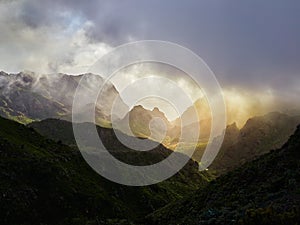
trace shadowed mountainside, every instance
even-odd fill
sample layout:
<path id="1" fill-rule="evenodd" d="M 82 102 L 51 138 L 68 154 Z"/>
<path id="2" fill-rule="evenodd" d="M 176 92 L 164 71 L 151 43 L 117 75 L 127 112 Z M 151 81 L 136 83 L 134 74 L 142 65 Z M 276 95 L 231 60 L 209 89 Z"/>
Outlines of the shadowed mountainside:
<path id="1" fill-rule="evenodd" d="M 264 224 L 284 225 L 289 224 L 296 225 L 300 220 L 300 191 L 299 187 L 300 179 L 300 125 L 296 131 L 290 138 L 289 141 L 280 148 L 260 157 L 225 175 L 218 178 L 205 187 L 192 194 L 188 197 L 168 205 L 148 216 L 147 224 L 187 224 L 191 225 L 206 224 L 245 224 L 249 225 Z"/>
<path id="2" fill-rule="evenodd" d="M 159 184 L 143 187 L 132 187 L 115 184 L 103 178 L 92 170 L 83 159 L 78 150 L 74 147 L 61 144 L 62 141 L 67 141 L 72 139 L 68 132 L 72 129 L 69 122 L 57 120 L 49 120 L 42 122 L 45 130 L 48 124 L 55 124 L 59 131 L 57 135 L 61 141 L 56 142 L 37 133 L 33 129 L 6 119 L 0 118 L 0 198 L 0 219 L 5 224 L 27 224 L 88 224 L 114 224 L 132 224 L 128 221 L 140 221 L 147 214 L 163 206 L 169 202 L 179 199 L 199 187 L 207 184 L 206 175 L 199 173 L 197 164 L 191 161 L 175 176 Z M 147 163 L 159 160 L 168 155 L 170 151 L 159 145 L 156 150 L 147 155 L 133 156 L 126 148 L 116 141 L 111 129 L 99 128 L 100 135 L 106 136 L 106 143 L 112 146 L 116 157 L 132 162 L 140 161 Z"/>
<path id="3" fill-rule="evenodd" d="M 294 132 L 297 126 L 300 122 L 300 116 L 291 116 L 277 112 L 273 112 L 262 116 L 253 117 L 248 120 L 242 129 L 239 132 L 235 124 L 227 127 L 223 144 L 218 155 L 210 167 L 211 170 L 215 170 L 218 173 L 225 173 L 241 165 L 246 162 L 253 160 L 259 156 L 269 152 L 270 150 L 280 148 Z"/>
<path id="4" fill-rule="evenodd" d="M 29 72 L 23 72 L 16 74 L 8 74 L 0 71 L 0 115 L 26 124 L 38 120 L 49 118 L 59 118 L 67 120 L 71 120 L 72 103 L 75 91 L 79 82 L 83 75 L 76 76 L 61 74 L 42 75 Z M 237 127 L 233 125 L 227 127 L 224 142 L 220 151 L 217 157 L 210 168 L 216 175 L 223 174 L 250 160 L 282 145 L 294 131 L 297 124 L 300 123 L 300 116 L 290 116 L 280 113 L 274 112 L 263 116 L 259 116 L 249 119 L 242 129 L 239 132 Z M 177 145 L 184 150 L 196 147 L 196 149 L 193 159 L 199 162 L 201 158 L 209 137 L 211 124 L 211 119 L 208 114 L 209 108 L 206 99 L 200 98 L 194 104 L 194 109 L 191 105 L 182 115 L 183 120 L 188 121 L 183 128 L 186 138 L 200 129 L 199 140 L 195 143 L 191 143 L 187 140 L 179 140 L 182 131 L 179 118 L 170 122 L 163 113 L 157 108 L 152 110 L 148 110 L 139 105 L 135 107 L 122 118 L 117 118 L 117 127 L 124 132 L 128 134 L 124 126 L 128 119 L 133 134 L 142 138 L 149 138 L 161 143 L 169 149 L 175 149 Z M 119 95 L 113 84 L 108 83 L 104 89 L 103 93 L 97 104 L 96 111 L 96 123 L 104 127 L 111 127 L 111 110 L 113 102 Z M 84 88 L 88 93 L 82 93 L 83 96 L 92 91 L 97 90 L 104 80 L 99 76 L 91 74 L 86 75 L 88 85 Z M 93 104 L 82 101 L 82 114 L 88 110 L 92 110 Z M 202 120 L 199 122 L 191 120 L 195 111 Z M 121 101 L 120 110 L 125 113 L 128 110 L 126 105 Z M 149 125 L 153 129 L 153 133 L 150 132 Z M 162 137 L 164 133 L 166 129 L 166 137 Z M 155 123 L 155 118 L 160 118 Z"/>
<path id="5" fill-rule="evenodd" d="M 291 134 L 295 131 L 296 127 L 300 122 L 300 116 L 290 116 L 277 112 L 273 112 L 263 116 L 259 116 L 249 119 L 243 128 L 239 130 L 235 123 L 227 126 L 223 143 L 219 153 L 209 168 L 211 173 L 218 175 L 223 174 L 236 168 L 241 165 L 258 157 L 274 149 L 281 147 L 288 139 Z M 62 139 L 63 143 L 76 145 L 73 137 L 71 125 L 60 125 L 63 121 L 59 123 L 47 120 L 39 122 L 35 122 L 29 125 L 30 126 L 35 128 L 43 135 L 58 141 Z M 197 148 L 192 158 L 200 162 L 200 160 L 206 145 L 202 145 Z M 150 115 L 146 114 L 145 117 L 149 120 L 152 118 Z M 67 132 L 63 131 L 68 127 L 69 127 Z"/>

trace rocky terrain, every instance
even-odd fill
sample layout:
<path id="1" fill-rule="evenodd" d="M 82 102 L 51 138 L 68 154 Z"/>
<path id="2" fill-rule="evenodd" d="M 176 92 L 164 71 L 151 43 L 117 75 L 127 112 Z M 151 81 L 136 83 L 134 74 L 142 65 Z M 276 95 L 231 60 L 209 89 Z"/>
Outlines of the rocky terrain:
<path id="1" fill-rule="evenodd" d="M 36 120 L 40 120 L 48 118 L 61 118 L 71 120 L 72 106 L 76 89 L 78 86 L 80 81 L 84 75 L 75 76 L 63 74 L 38 74 L 31 72 L 21 72 L 17 74 L 8 74 L 4 72 L 0 72 L 0 115 L 4 117 L 12 119 L 25 124 Z M 85 82 L 84 92 L 77 94 L 84 96 L 97 91 L 104 84 L 103 90 L 97 101 L 96 108 L 96 123 L 105 127 L 110 126 L 113 101 L 120 95 L 111 83 L 104 83 L 104 79 L 98 75 L 90 74 L 86 74 L 85 78 L 89 81 Z M 86 110 L 91 109 L 93 102 L 87 102 L 83 101 L 81 102 L 83 113 Z M 121 102 L 120 108 L 127 110 L 125 103 Z M 82 121 L 86 123 L 91 121 Z"/>

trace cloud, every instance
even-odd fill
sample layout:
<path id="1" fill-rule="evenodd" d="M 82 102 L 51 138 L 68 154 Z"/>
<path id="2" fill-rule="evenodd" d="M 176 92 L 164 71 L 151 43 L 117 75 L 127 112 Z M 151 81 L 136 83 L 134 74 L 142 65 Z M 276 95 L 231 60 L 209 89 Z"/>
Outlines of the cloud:
<path id="1" fill-rule="evenodd" d="M 161 63 L 145 62 L 131 65 L 120 70 L 113 74 L 110 80 L 116 87 L 127 105 L 131 108 L 135 105 L 142 105 L 146 108 L 151 110 L 155 107 L 159 107 L 160 110 L 164 112 L 169 119 L 173 120 L 178 117 L 177 110 L 180 114 L 188 107 L 199 98 L 204 96 L 199 86 L 186 74 L 182 71 L 174 67 Z M 139 101 L 137 103 L 136 101 L 138 97 Z M 147 99 L 143 97 L 148 96 Z"/>
<path id="2" fill-rule="evenodd" d="M 158 39 L 175 42 L 187 47 L 203 58 L 215 73 L 222 87 L 233 97 L 238 94 L 232 91 L 235 87 L 248 93 L 249 97 L 256 95 L 259 100 L 259 95 L 270 91 L 282 109 L 291 105 L 299 105 L 298 97 L 300 93 L 299 87 L 300 55 L 300 32 L 299 28 L 300 20 L 300 2 L 293 0 L 264 0 L 243 1 L 229 0 L 219 1 L 205 0 L 201 1 L 193 0 L 186 2 L 178 0 L 150 1 L 128 0 L 129 1 L 93 0 L 86 1 L 78 0 L 1 0 L 0 5 L 0 69 L 9 72 L 17 72 L 21 70 L 31 70 L 43 73 L 63 72 L 76 74 L 84 72 L 102 55 L 115 46 L 132 40 L 151 39 Z M 254 101 L 252 105 L 259 105 L 268 104 Z M 178 79 L 179 83 L 185 81 Z"/>
<path id="3" fill-rule="evenodd" d="M 24 8 L 19 6 L 26 3 L 14 2 L 0 6 L 0 28 L 1 32 L 0 41 L 1 45 L 0 52 L 1 69 L 10 72 L 17 72 L 21 70 L 30 70 L 42 73 L 50 73 L 57 72 L 74 73 L 76 74 L 86 72 L 88 68 L 92 64 L 111 48 L 108 44 L 101 42 L 94 42 L 88 37 L 87 32 L 93 25 L 91 22 L 83 20 L 79 17 L 69 13 L 61 14 L 65 21 L 70 21 L 64 24 L 58 23 L 52 23 L 40 20 L 39 18 L 43 13 L 36 14 L 32 13 L 30 19 L 21 20 L 20 18 L 24 19 Z M 38 24 L 30 21 L 39 21 Z"/>

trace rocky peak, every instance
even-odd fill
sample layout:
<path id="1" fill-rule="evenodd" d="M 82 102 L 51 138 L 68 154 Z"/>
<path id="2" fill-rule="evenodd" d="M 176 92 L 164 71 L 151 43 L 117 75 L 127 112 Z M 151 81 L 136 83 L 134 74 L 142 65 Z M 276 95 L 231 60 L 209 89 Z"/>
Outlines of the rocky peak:
<path id="1" fill-rule="evenodd" d="M 161 111 L 157 108 L 159 107 L 154 107 L 152 111 L 155 112 L 159 112 Z"/>
<path id="2" fill-rule="evenodd" d="M 8 76 L 8 74 L 3 71 L 0 71 L 0 76 Z"/>
<path id="3" fill-rule="evenodd" d="M 238 129 L 236 122 L 233 123 L 227 126 L 227 129 L 228 131 L 237 132 L 239 131 L 239 127 Z"/>
<path id="4" fill-rule="evenodd" d="M 69 119 L 72 109 L 72 105 L 76 89 L 81 78 L 85 75 L 86 82 L 85 89 L 80 93 L 83 97 L 91 92 L 98 91 L 100 87 L 104 84 L 104 79 L 98 75 L 90 74 L 92 73 L 73 76 L 61 73 L 47 74 L 40 74 L 28 71 L 23 71 L 15 74 L 8 74 L 4 72 L 0 72 L 0 100 L 2 100 L 2 108 L 0 111 L 0 115 L 9 117 L 16 116 L 26 117 L 34 120 L 53 117 L 54 118 L 60 118 Z M 101 94 L 98 99 L 97 104 L 97 112 L 101 112 L 101 114 L 97 115 L 101 120 L 106 120 L 110 117 L 112 105 L 115 99 L 119 94 L 111 82 L 106 82 Z M 83 112 L 91 102 L 82 101 Z M 126 107 L 125 103 L 121 102 L 121 107 L 125 108 Z M 8 111 L 10 114 L 6 115 Z"/>

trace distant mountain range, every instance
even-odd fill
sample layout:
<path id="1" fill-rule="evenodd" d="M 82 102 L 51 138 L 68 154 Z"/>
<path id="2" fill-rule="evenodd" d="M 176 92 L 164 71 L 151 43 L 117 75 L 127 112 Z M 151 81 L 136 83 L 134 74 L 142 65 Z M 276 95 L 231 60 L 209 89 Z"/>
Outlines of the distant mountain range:
<path id="1" fill-rule="evenodd" d="M 76 76 L 64 74 L 38 74 L 31 72 L 22 72 L 15 74 L 8 74 L 4 72 L 0 72 L 0 115 L 4 117 L 12 119 L 21 123 L 27 124 L 34 121 L 50 118 L 58 118 L 66 120 L 71 120 L 72 106 L 76 89 L 80 81 L 84 75 L 91 81 L 86 82 L 85 93 L 79 93 L 85 96 L 91 92 L 98 91 L 100 86 L 104 84 L 104 80 L 101 76 L 92 74 L 85 74 Z M 121 100 L 119 108 L 123 112 L 129 112 L 123 116 L 115 118 L 116 127 L 126 133 L 132 133 L 139 137 L 145 137 L 160 141 L 171 148 L 173 146 L 175 147 L 179 140 L 181 130 L 179 119 L 170 122 L 163 113 L 157 108 L 151 111 L 146 109 L 141 106 L 136 106 L 129 111 L 128 106 Z M 100 97 L 97 102 L 95 112 L 95 122 L 99 125 L 105 127 L 111 127 L 112 117 L 111 113 L 113 104 L 119 94 L 115 87 L 109 82 L 107 82 Z M 82 102 L 82 113 L 92 109 L 92 102 Z M 162 141 L 161 136 L 165 134 L 162 131 L 163 121 L 166 126 L 166 130 L 167 138 Z M 190 108 L 182 115 L 189 121 L 191 110 Z M 149 123 L 155 118 L 160 118 L 162 121 L 157 121 L 151 124 L 152 136 L 149 127 Z M 193 131 L 193 121 L 188 122 L 189 130 Z M 128 132 L 128 126 L 124 125 L 129 122 L 132 132 Z M 93 122 L 91 121 L 80 121 L 83 122 Z M 209 131 L 210 128 L 205 131 Z"/>
<path id="2" fill-rule="evenodd" d="M 8 74 L 4 72 L 0 72 L 0 115 L 4 117 L 12 119 L 25 124 L 50 118 L 57 118 L 70 121 L 72 114 L 72 105 L 75 91 L 78 86 L 80 80 L 84 75 L 75 76 L 63 74 L 58 74 L 42 75 L 29 72 L 23 72 L 16 74 Z M 179 118 L 173 121 L 169 121 L 163 112 L 156 108 L 149 110 L 140 105 L 133 107 L 130 111 L 128 106 L 122 100 L 119 107 L 122 111 L 127 113 L 122 117 L 117 116 L 114 122 L 114 127 L 126 134 L 138 137 L 145 138 L 159 142 L 169 149 L 173 150 L 178 146 L 183 149 L 188 148 L 196 148 L 193 159 L 200 162 L 204 150 L 207 144 L 210 135 L 211 123 L 211 117 L 208 103 L 205 98 L 199 99 L 181 115 L 181 119 L 186 122 L 183 126 Z M 300 123 L 300 116 L 291 116 L 275 112 L 263 116 L 259 116 L 249 119 L 245 125 L 240 129 L 235 124 L 229 125 L 225 131 L 225 138 L 221 149 L 217 157 L 209 169 L 217 175 L 224 173 L 235 168 L 240 165 L 282 145 L 294 131 L 298 123 Z M 114 85 L 108 82 L 105 86 L 103 93 L 97 102 L 95 111 L 96 116 L 95 120 L 97 124 L 103 127 L 111 127 L 112 117 L 111 113 L 114 100 L 120 96 Z M 90 79 L 85 88 L 86 93 L 79 93 L 85 95 L 94 91 L 98 91 L 99 87 L 104 84 L 104 79 L 97 75 L 91 74 L 86 74 L 87 79 Z M 188 135 L 199 131 L 200 127 L 200 132 L 198 140 L 192 144 L 189 140 L 180 139 L 182 131 Z M 92 109 L 92 102 L 82 102 L 82 113 Z M 195 112 L 199 116 L 199 120 L 193 116 Z"/>
<path id="3" fill-rule="evenodd" d="M 0 115 L 4 117 L 13 119 L 17 121 L 25 124 L 35 120 L 40 120 L 48 118 L 63 118 L 71 121 L 72 105 L 76 89 L 83 75 L 74 76 L 63 74 L 49 74 L 51 75 L 36 74 L 32 72 L 21 72 L 17 74 L 8 74 L 4 72 L 0 72 Z M 112 106 L 114 101 L 119 94 L 115 88 L 111 83 L 106 82 L 101 95 L 97 102 L 95 111 L 96 113 L 96 123 L 105 127 L 110 126 Z M 78 93 L 84 95 L 100 90 L 99 89 L 104 83 L 104 79 L 97 75 L 91 74 L 87 74 L 86 78 L 90 80 L 85 87 L 86 93 Z M 82 102 L 82 107 L 83 111 L 91 108 L 93 102 Z M 121 102 L 122 106 L 127 110 L 127 106 Z"/>

